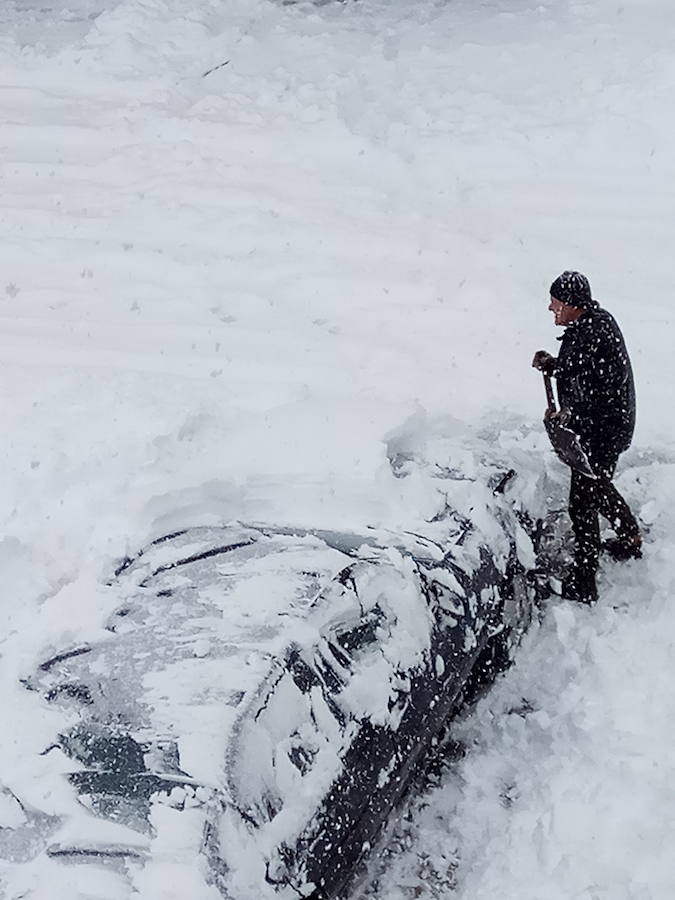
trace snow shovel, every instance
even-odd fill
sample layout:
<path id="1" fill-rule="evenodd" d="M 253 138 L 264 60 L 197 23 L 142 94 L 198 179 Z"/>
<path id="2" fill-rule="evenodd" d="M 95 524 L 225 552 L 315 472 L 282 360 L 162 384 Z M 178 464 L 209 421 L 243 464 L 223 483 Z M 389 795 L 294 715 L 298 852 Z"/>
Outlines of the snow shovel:
<path id="1" fill-rule="evenodd" d="M 547 400 L 547 409 L 544 416 L 544 424 L 553 448 L 560 460 L 573 469 L 592 479 L 597 478 L 592 470 L 587 456 L 580 443 L 578 435 L 568 426 L 570 415 L 568 410 L 557 411 L 551 378 L 549 375 L 543 374 Z"/>

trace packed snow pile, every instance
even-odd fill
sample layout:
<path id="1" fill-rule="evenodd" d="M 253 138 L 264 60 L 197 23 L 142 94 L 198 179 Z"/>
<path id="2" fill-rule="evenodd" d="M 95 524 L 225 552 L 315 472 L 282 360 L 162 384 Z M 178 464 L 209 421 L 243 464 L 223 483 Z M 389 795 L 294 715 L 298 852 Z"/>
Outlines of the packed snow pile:
<path id="1" fill-rule="evenodd" d="M 261 525 L 357 535 L 367 526 L 401 535 L 445 509 L 438 488 L 443 476 L 456 483 L 448 505 L 461 508 L 485 445 L 517 472 L 543 466 L 552 486 L 547 496 L 537 478 L 518 484 L 525 508 L 562 508 L 566 474 L 547 448 L 540 422 L 544 390 L 529 365 L 534 349 L 556 347 L 546 304 L 550 280 L 567 266 L 587 271 L 598 300 L 617 316 L 633 358 L 638 390 L 637 446 L 621 460 L 618 478 L 647 532 L 643 561 L 601 568 L 599 607 L 590 611 L 553 603 L 522 645 L 517 664 L 459 729 L 467 756 L 450 767 L 439 790 L 410 805 L 357 890 L 385 897 L 666 899 L 674 893 L 671 729 L 673 432 L 668 395 L 672 366 L 673 130 L 675 14 L 668 0 L 543 0 L 537 4 L 453 2 L 278 3 L 165 0 L 8 0 L 0 7 L 0 352 L 3 429 L 1 575 L 5 626 L 0 641 L 0 697 L 7 725 L 0 746 L 0 827 L 12 861 L 2 865 L 0 894 L 8 897 L 169 900 L 220 896 L 201 867 L 205 807 L 236 708 L 211 698 L 210 652 L 225 666 L 225 639 L 211 620 L 216 598 L 208 596 L 195 622 L 187 608 L 175 614 L 187 633 L 165 664 L 174 695 L 137 660 L 123 672 L 141 682 L 149 700 L 142 710 L 121 690 L 107 713 L 127 712 L 161 738 L 145 768 L 176 782 L 172 802 L 150 808 L 150 830 L 133 845 L 128 827 L 86 812 L 92 841 L 136 852 L 131 885 L 120 864 L 72 866 L 61 856 L 39 857 L 58 831 L 61 850 L 79 848 L 84 810 L 71 784 L 81 765 L 53 743 L 78 721 L 78 701 L 56 676 L 58 665 L 88 672 L 87 651 L 40 669 L 62 653 L 96 647 L 99 664 L 82 684 L 94 698 L 112 636 L 132 648 L 136 610 L 118 614 L 143 589 L 143 556 L 111 587 L 118 561 L 177 531 Z M 303 602 L 285 594 L 283 537 L 265 588 L 272 603 Z M 254 654 L 249 671 L 233 661 L 234 692 L 251 689 L 265 668 Z M 499 547 L 499 531 L 479 504 L 468 518 Z M 324 543 L 308 547 L 320 572 L 343 551 Z M 167 624 L 158 610 L 143 626 L 159 642 Z M 227 612 L 243 637 L 247 598 Z M 264 635 L 273 651 L 285 641 L 281 631 Z"/>

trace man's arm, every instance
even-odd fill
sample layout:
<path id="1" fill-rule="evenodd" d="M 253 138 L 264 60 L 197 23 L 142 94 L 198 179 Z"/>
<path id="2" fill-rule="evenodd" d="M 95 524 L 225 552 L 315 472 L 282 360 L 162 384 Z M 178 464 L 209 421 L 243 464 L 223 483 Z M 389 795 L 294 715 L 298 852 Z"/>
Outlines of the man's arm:
<path id="1" fill-rule="evenodd" d="M 568 400 L 576 418 L 584 423 L 586 429 L 596 427 L 605 416 L 608 401 L 626 377 L 626 362 L 622 358 L 614 336 L 608 328 L 602 327 L 587 336 L 582 346 L 577 351 L 573 366 L 569 372 Z"/>

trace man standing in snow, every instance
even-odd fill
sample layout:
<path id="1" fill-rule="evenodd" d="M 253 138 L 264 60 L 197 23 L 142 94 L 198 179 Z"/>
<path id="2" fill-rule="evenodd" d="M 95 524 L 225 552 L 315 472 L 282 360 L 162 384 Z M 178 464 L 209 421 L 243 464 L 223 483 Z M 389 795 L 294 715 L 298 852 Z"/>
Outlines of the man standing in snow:
<path id="1" fill-rule="evenodd" d="M 570 573 L 563 582 L 563 598 L 592 604 L 597 598 L 596 577 L 600 547 L 599 513 L 609 520 L 618 537 L 602 546 L 616 559 L 640 558 L 641 554 L 641 538 L 638 524 L 626 502 L 611 482 L 619 455 L 630 446 L 635 424 L 635 392 L 631 365 L 622 334 L 614 318 L 593 299 L 588 279 L 579 272 L 565 271 L 551 284 L 549 310 L 553 312 L 555 324 L 566 328 L 557 358 L 542 349 L 535 354 L 532 365 L 541 371 L 556 378 L 560 408 L 570 412 L 569 427 L 577 434 L 597 479 L 592 479 L 575 469 L 571 470 L 569 512 L 575 537 L 575 560 Z"/>

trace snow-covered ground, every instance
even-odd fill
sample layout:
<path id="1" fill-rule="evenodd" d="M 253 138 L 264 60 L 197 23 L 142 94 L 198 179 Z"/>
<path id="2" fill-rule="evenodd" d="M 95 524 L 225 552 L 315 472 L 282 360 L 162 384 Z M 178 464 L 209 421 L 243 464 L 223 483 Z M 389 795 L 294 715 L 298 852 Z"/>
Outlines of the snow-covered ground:
<path id="1" fill-rule="evenodd" d="M 618 573 L 608 565 L 600 578 L 601 603 L 592 611 L 553 603 L 542 623 L 529 631 L 515 666 L 473 713 L 453 729 L 453 736 L 465 746 L 466 757 L 449 765 L 439 786 L 412 801 L 381 844 L 379 857 L 369 863 L 367 886 L 355 893 L 355 900 L 457 897 L 474 900 L 498 897 L 513 900 L 664 900 L 673 896 L 675 873 L 671 850 L 675 824 L 672 729 L 675 712 L 675 694 L 669 681 L 675 653 L 672 638 L 672 599 L 675 589 L 672 541 L 675 526 L 672 464 L 635 462 L 621 482 L 636 505 L 647 513 L 658 508 L 645 560 Z"/>
<path id="2" fill-rule="evenodd" d="M 600 605 L 591 611 L 554 603 L 540 628 L 530 634 L 517 665 L 461 729 L 470 752 L 415 812 L 406 849 L 388 858 L 378 897 L 659 900 L 675 894 L 675 794 L 673 636 L 675 453 L 669 381 L 672 377 L 672 248 L 675 244 L 675 11 L 667 0 L 564 0 L 437 3 L 370 0 L 312 6 L 245 0 L 4 1 L 0 10 L 0 381 L 3 415 L 0 566 L 5 627 L 0 638 L 0 699 L 7 723 L 0 744 L 0 778 L 44 806 L 49 760 L 36 766 L 60 719 L 18 683 L 47 653 L 100 626 L 110 611 L 103 584 L 115 560 L 172 527 L 242 519 L 350 528 L 371 524 L 408 525 L 423 513 L 424 497 L 402 492 L 385 459 L 387 435 L 401 426 L 445 429 L 451 416 L 470 428 L 484 420 L 534 423 L 544 407 L 540 381 L 529 367 L 533 350 L 556 345 L 546 299 L 549 282 L 565 267 L 587 271 L 598 298 L 620 319 L 635 365 L 640 404 L 636 448 L 622 461 L 621 483 L 650 530 L 644 562 L 602 569 Z M 142 899 L 212 895 L 190 867 L 192 834 L 167 837 L 166 863 L 135 885 Z M 55 876 L 41 896 L 54 900 L 79 896 L 70 875 Z M 4 896 L 17 900 L 27 886 L 19 867 L 4 872 Z M 119 899 L 115 880 L 104 873 L 82 896 Z"/>

